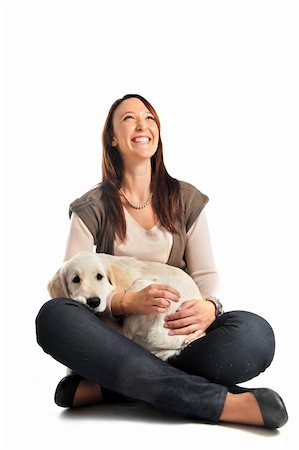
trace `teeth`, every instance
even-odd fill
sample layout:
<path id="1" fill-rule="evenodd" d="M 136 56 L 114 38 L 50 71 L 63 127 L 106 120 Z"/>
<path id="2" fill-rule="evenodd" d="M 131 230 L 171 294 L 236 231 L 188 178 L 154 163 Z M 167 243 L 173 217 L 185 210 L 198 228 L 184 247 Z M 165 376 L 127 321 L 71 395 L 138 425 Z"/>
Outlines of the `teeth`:
<path id="1" fill-rule="evenodd" d="M 150 139 L 147 137 L 137 137 L 132 140 L 135 142 L 137 142 L 148 143 Z"/>

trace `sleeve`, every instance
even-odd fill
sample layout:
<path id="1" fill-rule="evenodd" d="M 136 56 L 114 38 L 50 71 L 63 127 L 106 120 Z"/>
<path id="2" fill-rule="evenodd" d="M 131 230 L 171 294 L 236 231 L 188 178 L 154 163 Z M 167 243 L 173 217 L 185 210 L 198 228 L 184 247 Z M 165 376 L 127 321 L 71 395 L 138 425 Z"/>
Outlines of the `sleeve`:
<path id="1" fill-rule="evenodd" d="M 208 196 L 197 189 L 197 188 L 190 184 L 185 182 L 181 182 L 181 189 L 185 220 L 186 230 L 188 232 L 198 217 L 209 200 Z"/>
<path id="2" fill-rule="evenodd" d="M 185 254 L 188 272 L 198 286 L 203 298 L 205 298 L 211 295 L 218 297 L 220 296 L 220 281 L 213 255 L 208 225 L 204 209 L 202 211 L 187 233 L 187 241 Z"/>
<path id="3" fill-rule="evenodd" d="M 71 217 L 73 213 L 76 213 L 88 229 L 93 237 L 94 244 L 96 244 L 98 231 L 101 225 L 101 204 L 100 200 L 101 194 L 98 188 L 94 188 L 83 195 L 71 203 L 69 209 L 69 216 Z"/>
<path id="4" fill-rule="evenodd" d="M 68 260 L 77 253 L 82 251 L 93 252 L 94 246 L 94 239 L 91 233 L 87 227 L 77 214 L 73 213 L 71 217 L 69 233 L 67 238 L 67 242 L 65 252 L 64 261 Z"/>

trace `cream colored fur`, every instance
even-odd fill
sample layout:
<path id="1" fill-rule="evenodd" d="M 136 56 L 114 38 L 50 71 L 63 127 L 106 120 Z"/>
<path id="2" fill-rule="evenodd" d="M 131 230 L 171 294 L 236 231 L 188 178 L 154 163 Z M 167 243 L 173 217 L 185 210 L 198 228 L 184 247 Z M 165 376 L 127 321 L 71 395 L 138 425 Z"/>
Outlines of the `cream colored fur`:
<path id="1" fill-rule="evenodd" d="M 71 298 L 87 305 L 87 299 L 94 297 L 100 297 L 100 305 L 92 309 L 97 313 L 103 313 L 106 308 L 108 296 L 115 292 L 138 291 L 151 284 L 166 284 L 180 291 L 180 302 L 171 302 L 165 313 L 145 315 L 129 315 L 124 317 L 123 328 L 123 333 L 129 338 L 150 351 L 158 357 L 165 360 L 181 351 L 184 346 L 185 335 L 168 336 L 168 329 L 163 327 L 165 316 L 176 311 L 184 301 L 194 299 L 202 300 L 201 293 L 192 278 L 184 271 L 175 267 L 160 263 L 140 261 L 133 257 L 114 256 L 102 253 L 94 253 L 80 252 L 64 263 L 47 285 L 51 298 L 62 297 Z"/>

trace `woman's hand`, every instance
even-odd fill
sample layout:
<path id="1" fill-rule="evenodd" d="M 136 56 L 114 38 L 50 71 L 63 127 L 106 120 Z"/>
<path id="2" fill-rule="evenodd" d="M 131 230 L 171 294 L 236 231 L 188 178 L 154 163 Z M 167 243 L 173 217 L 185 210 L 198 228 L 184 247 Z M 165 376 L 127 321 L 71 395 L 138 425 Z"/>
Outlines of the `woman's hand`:
<path id="1" fill-rule="evenodd" d="M 126 292 L 122 303 L 124 312 L 128 314 L 144 314 L 146 315 L 156 313 L 164 313 L 169 306 L 171 301 L 175 302 L 179 301 L 180 295 L 178 291 L 170 286 L 161 284 L 152 284 L 137 292 Z"/>
<path id="2" fill-rule="evenodd" d="M 183 302 L 179 309 L 175 312 L 165 317 L 164 327 L 170 329 L 168 335 L 188 335 L 184 342 L 186 344 L 191 342 L 204 334 L 206 330 L 212 323 L 215 319 L 215 307 L 213 303 L 209 301 L 188 300 L 188 301 Z"/>

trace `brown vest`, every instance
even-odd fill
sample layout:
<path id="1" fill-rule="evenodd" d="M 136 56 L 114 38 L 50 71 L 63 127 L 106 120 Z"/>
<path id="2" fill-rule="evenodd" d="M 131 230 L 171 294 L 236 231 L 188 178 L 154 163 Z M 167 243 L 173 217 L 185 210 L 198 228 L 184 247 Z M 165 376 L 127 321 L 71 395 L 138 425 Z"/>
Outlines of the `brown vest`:
<path id="1" fill-rule="evenodd" d="M 113 254 L 113 246 L 115 235 L 107 220 L 104 210 L 103 203 L 101 199 L 102 193 L 101 188 L 97 187 L 92 189 L 71 203 L 69 212 L 70 216 L 74 212 L 80 217 L 90 231 L 93 236 L 96 247 L 96 252 L 103 253 Z M 184 269 L 186 268 L 185 256 L 186 238 L 186 234 L 193 224 L 208 201 L 209 200 L 207 196 L 188 183 L 180 181 L 181 192 L 184 218 L 184 226 L 181 227 L 178 234 L 173 234 L 173 243 L 167 264 Z"/>

